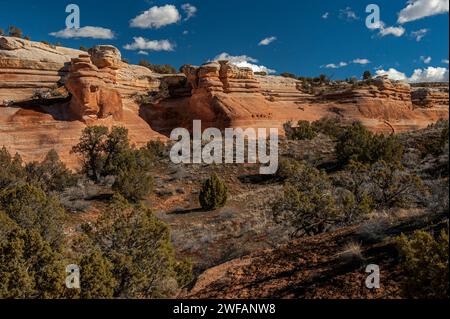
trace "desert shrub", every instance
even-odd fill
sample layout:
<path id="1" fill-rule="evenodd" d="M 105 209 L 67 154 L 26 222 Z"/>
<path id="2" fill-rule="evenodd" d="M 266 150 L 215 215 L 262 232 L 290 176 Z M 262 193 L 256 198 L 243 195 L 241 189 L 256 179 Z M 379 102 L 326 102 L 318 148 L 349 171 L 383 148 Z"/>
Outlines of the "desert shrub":
<path id="1" fill-rule="evenodd" d="M 147 147 L 140 149 L 136 149 L 130 145 L 128 138 L 128 130 L 120 127 L 113 127 L 110 133 L 106 127 L 89 127 L 84 130 L 79 144 L 73 148 L 73 152 L 80 154 L 83 160 L 83 171 L 88 177 L 97 182 L 99 181 L 101 177 L 114 176 L 115 180 L 113 188 L 129 200 L 134 201 L 145 198 L 150 192 L 152 188 L 152 179 L 147 172 L 156 160 L 152 150 Z"/>
<path id="2" fill-rule="evenodd" d="M 159 159 L 161 159 L 168 154 L 168 150 L 166 144 L 160 140 L 159 139 L 157 140 L 148 142 L 145 148 L 156 158 Z"/>
<path id="3" fill-rule="evenodd" d="M 294 74 L 288 72 L 284 72 L 279 75 L 286 78 L 298 79 L 296 78 L 298 77 Z"/>
<path id="4" fill-rule="evenodd" d="M 114 268 L 111 262 L 103 256 L 102 252 L 97 249 L 87 255 L 83 256 L 79 264 L 81 277 L 79 297 L 82 299 L 109 299 L 114 296 L 114 292 L 117 282 L 113 275 Z"/>
<path id="5" fill-rule="evenodd" d="M 176 74 L 177 72 L 176 68 L 170 65 L 166 64 L 162 65 L 158 64 L 153 64 L 145 60 L 141 60 L 139 63 L 139 65 L 147 68 L 156 73 L 163 74 Z"/>
<path id="6" fill-rule="evenodd" d="M 22 161 L 21 157 L 17 154 L 13 157 L 6 149 L 4 146 L 0 151 L 0 189 L 8 187 L 10 185 L 24 180 L 26 175 L 22 165 Z"/>
<path id="7" fill-rule="evenodd" d="M 403 288 L 404 293 L 408 298 L 429 299 L 449 299 L 449 241 L 448 230 L 443 230 L 437 240 L 431 234 L 424 231 L 417 231 L 409 240 L 404 234 L 397 239 L 397 243 L 399 251 L 403 259 L 401 264 L 405 277 Z"/>
<path id="8" fill-rule="evenodd" d="M 286 180 L 291 177 L 298 173 L 303 167 L 301 163 L 297 161 L 293 160 L 282 159 L 279 163 L 278 169 L 276 175 L 279 179 L 284 180 Z"/>
<path id="9" fill-rule="evenodd" d="M 64 271 L 64 265 L 62 262 L 62 256 L 56 251 L 36 232 L 31 230 L 15 229 L 8 234 L 5 240 L 0 241 L 0 298 L 40 299 L 57 298 L 62 298 L 64 292 L 63 287 L 66 275 Z"/>
<path id="10" fill-rule="evenodd" d="M 106 211 L 92 227 L 84 227 L 87 235 L 95 247 L 99 248 L 105 258 L 109 260 L 113 266 L 112 273 L 116 283 L 114 289 L 114 297 L 121 298 L 160 298 L 173 296 L 175 290 L 191 281 L 191 263 L 177 261 L 171 244 L 169 227 L 155 217 L 151 210 L 141 205 L 134 206 L 129 204 L 122 196 L 116 196 Z"/>
<path id="11" fill-rule="evenodd" d="M 69 187 L 74 186 L 76 182 L 76 178 L 60 159 L 58 154 L 53 150 L 48 152 L 45 158 L 41 163 L 35 162 L 30 163 L 25 166 L 25 169 L 27 177 L 27 181 L 32 184 L 37 185 L 45 191 L 60 192 Z"/>
<path id="12" fill-rule="evenodd" d="M 369 178 L 372 185 L 371 190 L 371 194 L 377 208 L 407 207 L 415 203 L 426 194 L 426 190 L 420 177 L 407 171 L 398 163 L 388 163 L 384 161 L 381 161 L 373 165 L 369 173 Z"/>
<path id="13" fill-rule="evenodd" d="M 449 121 L 441 121 L 436 124 L 437 127 L 442 127 L 440 135 L 434 138 L 426 139 L 425 143 L 422 147 L 422 158 L 426 157 L 427 155 L 438 156 L 443 154 L 445 146 L 449 143 Z"/>
<path id="14" fill-rule="evenodd" d="M 293 167 L 297 172 L 287 180 L 284 186 L 283 195 L 276 202 L 273 207 L 274 218 L 276 222 L 287 225 L 293 229 L 291 236 L 294 237 L 306 235 L 315 235 L 327 231 L 336 222 L 339 212 L 335 204 L 335 200 L 332 193 L 332 185 L 329 179 L 325 173 L 309 166 L 304 165 L 299 167 Z"/>
<path id="15" fill-rule="evenodd" d="M 18 38 L 22 38 L 23 37 L 23 33 L 21 29 L 15 26 L 12 25 L 8 27 L 8 32 L 9 36 Z"/>
<path id="16" fill-rule="evenodd" d="M 223 207 L 225 206 L 227 199 L 227 191 L 228 193 L 227 187 L 224 182 L 221 181 L 219 177 L 214 173 L 210 178 L 205 181 L 200 192 L 199 197 L 199 201 L 203 209 L 208 210 L 212 210 Z"/>
<path id="17" fill-rule="evenodd" d="M 316 131 L 314 129 L 308 121 L 299 121 L 296 127 L 292 126 L 292 122 L 285 123 L 284 127 L 285 129 L 286 137 L 291 140 L 310 140 L 314 139 L 317 135 Z"/>
<path id="18" fill-rule="evenodd" d="M 4 211 L 8 216 L 22 228 L 36 231 L 47 241 L 54 247 L 60 247 L 63 236 L 62 224 L 65 216 L 65 211 L 61 206 L 57 199 L 44 193 L 40 188 L 27 184 L 20 184 L 22 185 L 12 186 L 0 191 L 0 209 Z"/>
<path id="19" fill-rule="evenodd" d="M 138 202 L 138 201 L 146 198 L 151 192 L 153 188 L 153 178 L 141 168 L 134 166 L 128 169 L 120 171 L 117 176 L 112 189 L 116 191 L 127 199 L 133 202 Z"/>
<path id="20" fill-rule="evenodd" d="M 345 127 L 344 125 L 338 117 L 324 117 L 319 120 L 315 121 L 311 124 L 314 131 L 318 133 L 321 133 L 328 136 L 333 138 L 337 138 L 343 131 Z"/>
<path id="21" fill-rule="evenodd" d="M 84 129 L 79 143 L 73 147 L 72 152 L 81 156 L 83 172 L 90 178 L 96 181 L 98 181 L 101 175 L 104 164 L 104 150 L 108 132 L 108 128 L 104 126 L 91 126 Z"/>
<path id="22" fill-rule="evenodd" d="M 369 163 L 371 164 L 381 160 L 388 162 L 398 162 L 402 159 L 403 153 L 403 147 L 394 135 L 386 136 L 382 135 L 375 135 L 369 131 L 360 123 L 353 123 L 351 126 L 347 127 L 337 139 L 336 154 L 339 164 L 343 166 L 347 165 L 352 160 L 364 163 Z"/>
<path id="23" fill-rule="evenodd" d="M 372 79 L 372 75 L 370 71 L 366 70 L 368 71 L 364 71 L 363 76 L 363 80 L 368 80 Z"/>

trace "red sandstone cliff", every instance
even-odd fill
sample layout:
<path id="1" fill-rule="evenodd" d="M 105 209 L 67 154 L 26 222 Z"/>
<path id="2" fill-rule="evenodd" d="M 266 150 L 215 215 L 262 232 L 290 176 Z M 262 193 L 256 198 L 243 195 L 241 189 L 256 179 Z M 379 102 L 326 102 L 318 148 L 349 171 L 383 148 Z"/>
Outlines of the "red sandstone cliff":
<path id="1" fill-rule="evenodd" d="M 327 85 L 313 94 L 302 91 L 301 81 L 275 76 L 255 76 L 250 69 L 237 67 L 225 61 L 209 62 L 199 67 L 185 66 L 184 74 L 170 75 L 155 74 L 146 68 L 122 62 L 120 51 L 112 46 L 97 46 L 85 52 L 9 37 L 0 37 L 0 145 L 5 145 L 13 152 L 20 152 L 27 161 L 41 159 L 47 151 L 54 147 L 71 166 L 76 166 L 76 159 L 69 155 L 70 148 L 77 142 L 83 128 L 87 125 L 118 125 L 128 127 L 132 141 L 138 145 L 155 138 L 165 139 L 172 129 L 179 127 L 190 128 L 194 119 L 201 119 L 204 127 L 282 127 L 286 121 L 317 120 L 325 116 L 339 116 L 345 121 L 360 121 L 374 131 L 391 132 L 422 128 L 441 118 L 448 118 L 448 84 L 411 85 L 380 78 L 351 84 Z"/>

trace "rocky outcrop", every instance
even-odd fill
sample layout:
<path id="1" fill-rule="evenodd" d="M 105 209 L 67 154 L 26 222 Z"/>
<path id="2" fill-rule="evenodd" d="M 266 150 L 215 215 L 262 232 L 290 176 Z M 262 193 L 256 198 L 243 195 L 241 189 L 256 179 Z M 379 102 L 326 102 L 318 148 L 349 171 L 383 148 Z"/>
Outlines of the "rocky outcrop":
<path id="1" fill-rule="evenodd" d="M 448 84 L 442 83 L 421 83 L 413 85 L 411 96 L 412 94 L 412 102 L 414 107 L 421 108 L 428 108 L 426 109 L 435 108 L 448 108 L 449 104 L 449 89 Z"/>
<path id="2" fill-rule="evenodd" d="M 305 92 L 301 91 L 301 82 L 298 80 L 290 78 L 278 76 L 258 76 L 256 77 L 259 82 L 261 87 L 262 93 L 269 101 L 276 102 L 293 102 L 299 104 L 311 103 L 315 100 L 314 96 Z"/>
<path id="3" fill-rule="evenodd" d="M 37 159 L 34 152 L 41 155 L 53 145 L 67 153 L 84 126 L 94 124 L 126 126 L 129 130 L 132 141 L 138 144 L 153 138 L 165 138 L 174 128 L 181 127 L 191 128 L 194 119 L 202 120 L 203 127 L 278 128 L 282 129 L 285 122 L 302 120 L 313 121 L 329 116 L 338 116 L 344 121 L 360 121 L 374 132 L 393 132 L 422 128 L 442 118 L 448 118 L 448 86 L 436 84 L 411 85 L 382 78 L 352 84 L 341 82 L 322 86 L 320 90 L 308 90 L 311 94 L 304 92 L 302 82 L 293 79 L 276 76 L 255 76 L 251 69 L 238 67 L 226 61 L 212 61 L 197 67 L 186 65 L 182 74 L 165 75 L 157 74 L 144 67 L 125 63 L 118 49 L 105 45 L 96 46 L 87 52 L 9 37 L 0 37 L 0 144 L 7 143 L 13 151 L 20 151 L 28 159 Z M 71 138 L 63 137 L 67 133 L 71 134 Z"/>
<path id="4" fill-rule="evenodd" d="M 106 118 L 111 116 L 116 120 L 121 120 L 123 111 L 122 97 L 114 87 L 116 74 L 114 70 L 106 66 L 100 69 L 91 62 L 91 57 L 87 54 L 83 54 L 76 58 L 72 59 L 72 63 L 65 84 L 72 96 L 70 104 L 71 111 L 81 120 L 88 122 Z M 108 65 L 105 63 L 101 62 L 101 65 Z"/>
<path id="5" fill-rule="evenodd" d="M 0 37 L 0 105 L 10 104 L 14 101 L 20 101 L 32 99 L 38 90 L 46 90 L 51 91 L 62 85 L 67 74 L 71 59 L 79 56 L 82 51 L 52 46 L 47 44 L 9 37 Z"/>
<path id="6" fill-rule="evenodd" d="M 119 50 L 109 46 L 99 46 L 91 49 L 90 53 L 9 37 L 0 37 L 0 146 L 4 145 L 12 152 L 19 152 L 26 161 L 41 160 L 49 150 L 55 149 L 70 167 L 77 167 L 78 159 L 70 153 L 71 147 L 77 143 L 83 129 L 88 125 L 123 126 L 128 129 L 131 141 L 137 145 L 142 145 L 153 139 L 166 139 L 166 137 L 154 131 L 140 115 L 139 106 L 134 103 L 132 98 L 133 94 L 147 94 L 151 90 L 158 90 L 161 82 L 151 71 L 145 68 L 127 64 L 121 61 Z M 71 93 L 68 99 L 65 88 Z"/>

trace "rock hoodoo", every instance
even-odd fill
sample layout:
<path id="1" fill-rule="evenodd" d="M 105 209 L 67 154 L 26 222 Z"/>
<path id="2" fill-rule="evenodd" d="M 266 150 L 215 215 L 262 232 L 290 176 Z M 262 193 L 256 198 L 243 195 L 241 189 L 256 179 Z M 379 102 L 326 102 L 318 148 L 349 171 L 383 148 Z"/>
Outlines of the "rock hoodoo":
<path id="1" fill-rule="evenodd" d="M 108 66 L 110 64 L 104 63 L 102 59 L 100 64 L 105 66 L 100 69 L 91 62 L 91 57 L 87 54 L 83 54 L 76 58 L 72 59 L 72 63 L 65 84 L 72 96 L 70 104 L 70 108 L 74 114 L 84 121 L 102 119 L 112 116 L 116 120 L 121 120 L 123 111 L 122 98 L 118 91 L 114 87 L 116 72 Z"/>

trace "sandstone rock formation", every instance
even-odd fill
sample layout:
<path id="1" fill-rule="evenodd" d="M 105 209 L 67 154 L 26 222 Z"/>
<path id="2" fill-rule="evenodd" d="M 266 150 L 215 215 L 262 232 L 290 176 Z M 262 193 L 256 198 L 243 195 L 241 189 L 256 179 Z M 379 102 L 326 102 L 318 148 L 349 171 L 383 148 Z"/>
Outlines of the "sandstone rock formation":
<path id="1" fill-rule="evenodd" d="M 301 86 L 301 82 L 295 79 L 277 76 L 263 76 L 257 75 L 257 79 L 261 85 L 262 93 L 269 101 L 278 102 L 292 102 L 296 103 L 301 104 L 312 102 L 316 99 L 314 96 L 302 91 Z"/>
<path id="2" fill-rule="evenodd" d="M 111 116 L 116 120 L 121 120 L 123 111 L 122 98 L 119 93 L 114 87 L 115 79 L 115 72 L 106 66 L 101 69 L 91 63 L 91 57 L 87 54 L 83 54 L 76 58 L 72 59 L 72 64 L 67 78 L 65 84 L 72 96 L 70 104 L 71 111 L 84 121 L 102 119 Z M 95 60 L 102 65 L 109 65 L 103 60 Z"/>
<path id="3" fill-rule="evenodd" d="M 412 102 L 415 107 L 424 108 L 432 108 L 439 107 L 448 108 L 449 104 L 449 88 L 448 84 L 444 83 L 420 83 L 414 85 L 412 89 Z"/>
<path id="4" fill-rule="evenodd" d="M 58 47 L 53 47 L 43 43 L 29 41 L 22 39 L 7 37 L 0 37 L 0 106 L 11 103 L 13 101 L 21 101 L 31 99 L 37 90 L 52 90 L 59 86 L 67 74 L 71 59 L 79 56 L 82 51 Z"/>
<path id="5" fill-rule="evenodd" d="M 50 149 L 55 149 L 70 167 L 75 167 L 79 164 L 77 158 L 70 154 L 71 147 L 77 143 L 83 129 L 87 125 L 123 126 L 128 128 L 131 141 L 137 145 L 142 145 L 153 139 L 166 139 L 166 137 L 154 131 L 139 114 L 140 110 L 131 97 L 137 93 L 147 94 L 152 90 L 159 90 L 160 80 L 149 70 L 142 67 L 132 66 L 121 61 L 119 50 L 108 46 L 95 47 L 91 51 L 92 57 L 83 51 L 51 46 L 47 44 L 9 37 L 0 37 L 0 146 L 5 145 L 12 152 L 19 152 L 26 161 L 41 160 Z M 69 99 L 61 98 L 45 100 L 54 92 L 58 96 L 66 96 L 64 84 L 71 93 Z M 39 94 L 40 99 L 35 99 L 37 92 L 43 90 L 45 94 Z"/>
<path id="6" fill-rule="evenodd" d="M 152 138 L 166 138 L 174 128 L 181 127 L 191 128 L 193 119 L 202 120 L 203 127 L 282 128 L 285 122 L 302 120 L 313 121 L 328 116 L 338 116 L 345 121 L 360 121 L 371 130 L 381 132 L 393 132 L 422 128 L 442 118 L 448 118 L 448 84 L 407 84 L 380 78 L 353 84 L 342 82 L 324 86 L 319 90 L 304 92 L 302 82 L 297 80 L 278 76 L 255 76 L 251 69 L 237 67 L 226 61 L 212 61 L 197 67 L 186 65 L 182 74 L 168 75 L 155 74 L 147 68 L 123 62 L 120 51 L 112 46 L 102 45 L 93 48 L 86 52 L 10 37 L 0 37 L 0 144 L 6 144 L 14 151 L 20 151 L 26 159 L 40 159 L 51 147 L 63 151 L 69 162 L 77 162 L 67 154 L 86 124 L 119 125 L 128 127 L 133 143 L 144 143 Z"/>

